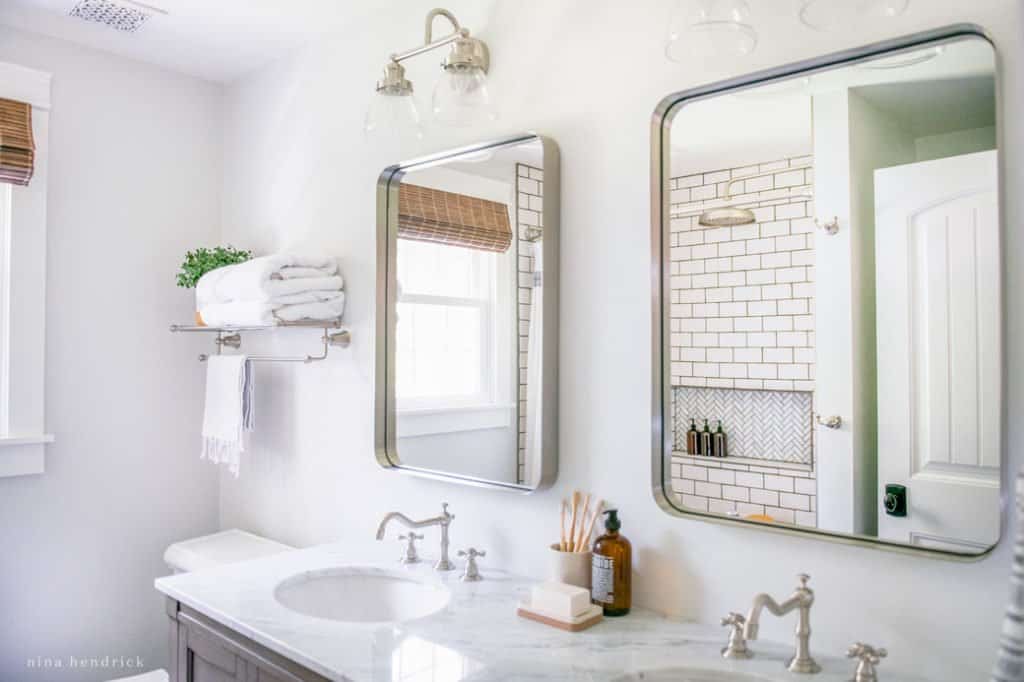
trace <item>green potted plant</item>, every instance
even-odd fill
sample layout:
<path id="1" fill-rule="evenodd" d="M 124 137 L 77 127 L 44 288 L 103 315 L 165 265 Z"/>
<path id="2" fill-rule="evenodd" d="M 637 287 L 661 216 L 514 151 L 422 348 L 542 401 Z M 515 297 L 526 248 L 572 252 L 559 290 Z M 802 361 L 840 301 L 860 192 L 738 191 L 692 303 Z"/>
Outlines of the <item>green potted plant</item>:
<path id="1" fill-rule="evenodd" d="M 252 258 L 252 252 L 247 250 L 239 250 L 229 245 L 225 247 L 217 246 L 212 249 L 202 248 L 187 252 L 176 280 L 177 286 L 184 288 L 194 288 L 203 275 L 215 269 L 225 266 L 243 262 Z M 197 310 L 195 316 L 197 325 L 205 325 Z"/>

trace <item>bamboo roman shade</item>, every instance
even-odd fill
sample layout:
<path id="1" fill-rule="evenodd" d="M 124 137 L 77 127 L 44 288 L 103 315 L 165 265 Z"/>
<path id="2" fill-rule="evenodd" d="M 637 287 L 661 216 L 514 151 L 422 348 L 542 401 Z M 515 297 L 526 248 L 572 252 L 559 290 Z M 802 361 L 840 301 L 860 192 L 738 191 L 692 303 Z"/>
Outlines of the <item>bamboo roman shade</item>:
<path id="1" fill-rule="evenodd" d="M 495 252 L 506 252 L 511 245 L 512 235 L 507 205 L 500 203 L 455 193 L 446 192 L 425 187 L 403 183 L 399 189 L 399 213 L 398 238 L 431 242 Z"/>
<path id="2" fill-rule="evenodd" d="M 32 135 L 31 104 L 0 98 L 0 181 L 18 185 L 28 185 L 34 171 L 34 152 L 35 148 Z"/>

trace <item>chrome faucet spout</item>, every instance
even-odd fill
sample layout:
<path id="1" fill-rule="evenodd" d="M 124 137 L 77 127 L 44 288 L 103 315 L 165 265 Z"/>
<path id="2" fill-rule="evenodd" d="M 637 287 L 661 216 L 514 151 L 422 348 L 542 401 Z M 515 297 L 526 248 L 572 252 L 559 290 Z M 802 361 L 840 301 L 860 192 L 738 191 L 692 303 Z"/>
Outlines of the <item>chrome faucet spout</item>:
<path id="1" fill-rule="evenodd" d="M 418 529 L 431 526 L 439 526 L 441 530 L 441 557 L 435 565 L 435 569 L 441 571 L 453 570 L 454 566 L 449 558 L 449 527 L 455 516 L 448 512 L 448 503 L 442 503 L 443 510 L 441 515 L 416 522 L 400 512 L 390 512 L 384 516 L 377 529 L 376 538 L 379 541 L 384 539 L 387 527 L 392 520 L 396 520 L 410 529 Z"/>
<path id="2" fill-rule="evenodd" d="M 809 614 L 814 601 L 814 592 L 806 585 L 811 577 L 800 573 L 799 578 L 801 583 L 790 597 L 781 603 L 776 602 L 770 595 L 763 593 L 756 595 L 744 625 L 743 635 L 746 640 L 756 640 L 758 635 L 760 615 L 766 609 L 775 616 L 781 617 L 795 610 L 799 612 L 796 631 L 797 641 L 796 652 L 788 664 L 788 669 L 795 673 L 816 673 L 820 671 L 820 667 L 811 656 L 809 650 L 809 640 L 811 631 L 809 623 Z"/>

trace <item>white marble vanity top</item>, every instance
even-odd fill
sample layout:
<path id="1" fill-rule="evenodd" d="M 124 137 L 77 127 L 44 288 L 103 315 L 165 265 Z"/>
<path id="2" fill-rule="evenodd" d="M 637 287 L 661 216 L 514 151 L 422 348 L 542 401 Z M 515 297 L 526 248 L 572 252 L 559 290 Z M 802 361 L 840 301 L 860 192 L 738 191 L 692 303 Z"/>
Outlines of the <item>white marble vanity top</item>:
<path id="1" fill-rule="evenodd" d="M 681 667 L 756 675 L 772 681 L 845 682 L 852 678 L 853 662 L 831 656 L 811 647 L 824 672 L 814 676 L 790 674 L 783 663 L 792 653 L 792 645 L 757 641 L 749 644 L 756 657 L 747 661 L 725 661 L 718 654 L 727 637 L 726 629 L 678 622 L 638 608 L 624 618 L 610 618 L 582 633 L 569 633 L 517 617 L 515 608 L 536 581 L 481 567 L 486 580 L 476 583 L 460 583 L 458 571 L 436 573 L 428 560 L 411 567 L 355 561 L 347 549 L 339 545 L 324 545 L 231 565 L 160 578 L 155 582 L 157 590 L 293 661 L 332 680 L 359 682 L 401 682 L 407 680 L 428 680 L 432 682 L 535 681 L 608 682 L 625 673 Z M 451 601 L 440 613 L 398 625 L 345 623 L 309 617 L 289 610 L 274 599 L 274 589 L 280 581 L 308 571 L 354 565 L 375 566 L 392 573 L 398 566 L 418 579 L 443 583 L 452 593 Z M 915 682 L 915 678 L 892 676 L 882 669 L 879 675 L 888 682 Z"/>

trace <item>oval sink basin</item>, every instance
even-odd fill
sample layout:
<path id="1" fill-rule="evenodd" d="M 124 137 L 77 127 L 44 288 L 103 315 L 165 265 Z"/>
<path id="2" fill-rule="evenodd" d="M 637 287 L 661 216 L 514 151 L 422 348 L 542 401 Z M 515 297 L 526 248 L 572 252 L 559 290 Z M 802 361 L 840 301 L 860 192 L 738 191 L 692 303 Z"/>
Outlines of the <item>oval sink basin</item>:
<path id="1" fill-rule="evenodd" d="M 688 668 L 671 668 L 638 672 L 614 678 L 613 682 L 771 682 L 765 678 L 740 673 Z"/>
<path id="2" fill-rule="evenodd" d="M 404 622 L 424 617 L 443 609 L 449 602 L 450 594 L 447 589 L 416 580 L 400 573 L 377 569 L 350 567 L 301 574 L 285 580 L 275 588 L 274 598 L 286 608 L 308 616 L 344 622 L 369 623 Z"/>

